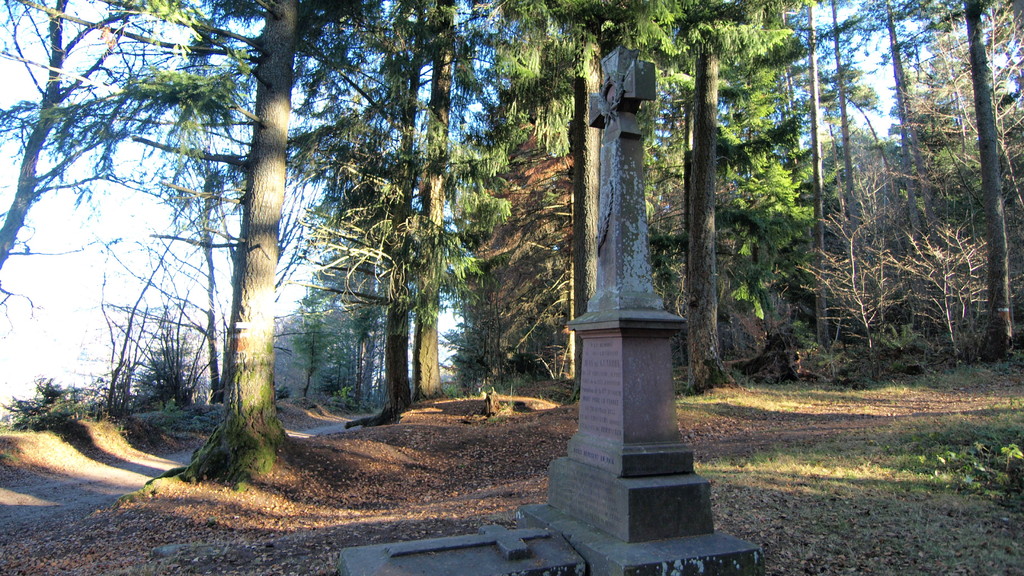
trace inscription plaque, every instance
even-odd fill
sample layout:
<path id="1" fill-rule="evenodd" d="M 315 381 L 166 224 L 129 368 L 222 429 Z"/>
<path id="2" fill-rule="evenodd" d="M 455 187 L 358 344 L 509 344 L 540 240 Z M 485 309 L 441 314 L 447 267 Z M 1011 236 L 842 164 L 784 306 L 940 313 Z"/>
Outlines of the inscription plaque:
<path id="1" fill-rule="evenodd" d="M 613 339 L 601 339 L 584 348 L 583 371 L 583 379 L 585 391 L 581 393 L 580 408 L 580 431 L 611 440 L 620 440 L 623 427 L 622 346 L 621 342 Z"/>

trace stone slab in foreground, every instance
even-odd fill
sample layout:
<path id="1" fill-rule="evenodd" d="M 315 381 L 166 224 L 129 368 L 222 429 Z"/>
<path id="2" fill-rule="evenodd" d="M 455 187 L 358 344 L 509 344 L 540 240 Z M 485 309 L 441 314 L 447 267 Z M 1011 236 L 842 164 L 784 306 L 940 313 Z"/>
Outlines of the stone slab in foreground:
<path id="1" fill-rule="evenodd" d="M 718 532 L 697 536 L 629 543 L 622 541 L 573 518 L 548 505 L 534 505 L 520 508 L 518 512 L 520 527 L 542 527 L 561 533 L 587 562 L 590 576 L 760 576 L 764 574 L 763 555 L 759 547 L 731 536 Z"/>
<path id="2" fill-rule="evenodd" d="M 341 576 L 435 576 L 448 575 L 471 576 L 584 576 L 586 569 L 584 561 L 569 545 L 563 537 L 543 529 L 528 529 L 508 530 L 500 526 L 483 526 L 477 535 L 458 536 L 349 548 L 341 552 L 339 560 L 339 572 Z"/>

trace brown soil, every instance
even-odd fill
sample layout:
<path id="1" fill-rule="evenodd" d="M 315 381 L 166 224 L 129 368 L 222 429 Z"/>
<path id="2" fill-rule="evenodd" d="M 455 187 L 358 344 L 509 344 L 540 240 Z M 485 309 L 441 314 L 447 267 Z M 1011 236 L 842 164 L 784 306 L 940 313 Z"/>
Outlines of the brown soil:
<path id="1" fill-rule="evenodd" d="M 561 406 L 534 399 L 523 399 L 517 410 L 508 409 L 487 420 L 477 414 L 483 406 L 481 400 L 440 400 L 417 405 L 397 425 L 287 440 L 275 470 L 240 493 L 225 485 L 171 483 L 161 486 L 156 496 L 120 507 L 102 509 L 76 521 L 14 534 L 0 529 L 0 574 L 303 574 L 334 574 L 337 553 L 342 547 L 475 532 L 482 524 L 512 525 L 518 506 L 545 501 L 547 465 L 566 451 L 566 443 L 577 427 L 575 406 Z M 897 402 L 866 399 L 847 405 L 829 401 L 798 412 L 684 407 L 680 412 L 680 426 L 697 453 L 698 462 L 741 458 L 776 447 L 815 443 L 831 436 L 877 432 L 897 421 L 985 409 L 1020 394 L 1019 383 L 1006 381 L 946 392 L 932 390 L 910 391 Z M 716 527 L 765 546 L 769 574 L 862 573 L 851 560 L 839 562 L 790 532 L 777 522 L 794 506 L 801 506 L 800 497 L 715 483 Z M 994 530 L 1015 530 L 1023 538 L 1018 515 L 1010 522 L 994 521 Z M 963 572 L 1024 574 L 996 566 L 994 571 Z M 793 550 L 799 546 L 812 548 L 810 557 Z"/>

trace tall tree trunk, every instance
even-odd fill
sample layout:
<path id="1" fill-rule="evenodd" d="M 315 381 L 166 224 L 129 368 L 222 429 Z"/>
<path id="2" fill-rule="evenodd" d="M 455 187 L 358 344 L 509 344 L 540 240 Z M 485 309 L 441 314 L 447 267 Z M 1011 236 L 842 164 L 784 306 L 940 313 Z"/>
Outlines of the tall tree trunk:
<path id="1" fill-rule="evenodd" d="M 202 228 L 201 232 L 203 252 L 206 266 L 207 296 L 206 322 L 205 335 L 207 341 L 208 369 L 210 384 L 210 403 L 224 403 L 224 393 L 220 370 L 218 346 L 216 284 L 212 226 L 212 216 L 216 203 L 215 193 L 219 179 L 212 172 L 207 175 L 204 185 L 205 196 L 201 224 Z"/>
<path id="2" fill-rule="evenodd" d="M 841 47 L 840 31 L 837 10 L 837 0 L 831 0 L 834 54 L 836 65 L 837 87 L 840 111 L 841 129 L 841 140 L 843 163 L 843 184 L 845 197 L 844 203 L 847 207 L 847 215 L 851 225 L 854 229 L 859 225 L 860 217 L 860 206 L 855 197 L 851 139 L 846 83 L 846 72 L 843 62 Z"/>
<path id="3" fill-rule="evenodd" d="M 407 231 L 412 213 L 412 201 L 417 175 L 414 158 L 415 146 L 415 121 L 419 102 L 418 98 L 420 69 L 414 63 L 410 63 L 409 75 L 403 84 L 405 104 L 400 114 L 400 124 L 403 128 L 400 145 L 405 166 L 400 169 L 404 183 L 390 201 L 389 211 L 391 220 L 392 237 L 387 241 L 386 248 L 392 267 L 389 279 L 384 345 L 384 377 L 385 401 L 381 411 L 377 414 L 347 422 L 345 427 L 386 425 L 397 422 L 412 402 L 409 373 L 409 354 L 410 338 L 409 323 L 412 301 L 409 285 L 409 277 L 415 266 L 410 246 L 411 240 Z"/>
<path id="4" fill-rule="evenodd" d="M 60 74 L 64 67 L 65 50 L 63 43 L 64 20 L 55 14 L 50 14 L 48 34 L 49 70 L 46 84 L 41 100 L 38 116 L 30 132 L 23 150 L 15 196 L 0 228 L 0 270 L 9 257 L 31 206 L 41 197 L 41 192 L 37 185 L 37 167 L 48 138 L 56 123 L 55 113 L 57 108 L 66 97 L 67 93 L 60 90 Z M 62 13 L 66 12 L 67 0 L 58 0 L 55 7 L 56 12 Z"/>
<path id="5" fill-rule="evenodd" d="M 690 234 L 687 267 L 688 333 L 689 374 L 691 388 L 697 394 L 732 383 L 720 359 L 717 324 L 717 284 L 715 226 L 715 202 L 717 155 L 717 126 L 719 57 L 706 49 L 698 55 L 695 86 L 694 137 L 692 160 L 692 184 L 689 197 Z"/>
<path id="6" fill-rule="evenodd" d="M 983 195 L 985 204 L 988 278 L 988 321 L 982 358 L 988 361 L 1003 360 L 1008 356 L 1012 342 L 1012 323 L 1008 271 L 1008 247 L 1005 221 L 998 142 L 993 101 L 992 74 L 986 53 L 982 23 L 983 6 L 981 0 L 964 0 L 975 110 L 977 121 Z"/>
<path id="7" fill-rule="evenodd" d="M 931 204 L 925 178 L 926 178 L 922 156 L 919 150 L 915 125 L 911 118 L 909 107 L 909 96 L 903 59 L 895 24 L 891 3 L 887 0 L 886 5 L 886 22 L 890 43 L 896 93 L 897 107 L 900 123 L 901 145 L 901 166 L 903 185 L 907 194 L 907 205 L 909 221 L 915 234 L 922 230 L 921 212 L 918 205 L 920 193 L 927 217 L 931 215 Z"/>
<path id="8" fill-rule="evenodd" d="M 387 311 L 385 342 L 386 397 L 381 413 L 377 416 L 378 424 L 395 423 L 411 403 L 411 390 L 408 373 L 409 365 L 408 347 L 409 341 L 409 311 L 400 306 L 393 306 Z"/>
<path id="9" fill-rule="evenodd" d="M 587 312 L 588 302 L 596 291 L 597 259 L 597 218 L 599 186 L 600 130 L 589 127 L 589 94 L 600 90 L 600 60 L 597 43 L 587 42 L 581 47 L 577 62 L 577 72 L 573 82 L 574 94 L 573 118 L 570 127 L 570 138 L 573 160 L 573 188 L 572 211 L 573 234 L 572 287 L 572 308 L 569 315 L 573 318 L 577 318 Z M 569 343 L 573 352 L 573 377 L 578 379 L 582 369 L 582 342 L 574 332 Z"/>
<path id="10" fill-rule="evenodd" d="M 245 482 L 255 475 L 269 471 L 275 462 L 277 449 L 284 438 L 284 430 L 276 413 L 274 379 L 274 322 L 275 276 L 279 253 L 279 229 L 286 182 L 286 162 L 297 27 L 297 0 L 278 0 L 266 15 L 263 33 L 259 39 L 261 59 L 254 71 L 257 82 L 255 112 L 260 121 L 255 126 L 249 157 L 246 189 L 242 201 L 241 238 L 237 256 L 238 264 L 235 278 L 238 302 L 232 313 L 228 355 L 233 356 L 233 369 L 227 387 L 225 420 L 215 431 L 204 447 L 197 451 L 182 477 L 194 480 L 213 478 L 231 482 Z"/>
<path id="11" fill-rule="evenodd" d="M 811 100 L 811 123 L 813 208 L 814 212 L 813 243 L 816 265 L 819 270 L 824 267 L 824 233 L 825 229 L 824 214 L 824 194 L 822 150 L 820 135 L 821 128 L 820 93 L 816 48 L 816 37 L 814 13 L 814 4 L 807 4 L 809 29 L 808 37 L 809 53 L 808 57 Z M 819 280 L 815 293 L 815 306 L 816 338 L 819 345 L 827 349 L 829 345 L 829 333 L 827 315 L 826 286 L 824 280 Z"/>
<path id="12" fill-rule="evenodd" d="M 450 115 L 455 34 L 454 22 L 455 10 L 454 0 L 439 0 L 431 17 L 434 18 L 436 49 L 433 65 L 427 134 L 427 159 L 421 187 L 421 198 L 428 229 L 426 233 L 428 239 L 423 245 L 429 247 L 423 257 L 419 291 L 421 305 L 416 315 L 416 327 L 414 341 L 414 383 L 417 397 L 435 397 L 441 394 L 438 323 L 440 282 L 444 271 L 444 259 L 437 240 L 443 231 L 446 196 Z"/>

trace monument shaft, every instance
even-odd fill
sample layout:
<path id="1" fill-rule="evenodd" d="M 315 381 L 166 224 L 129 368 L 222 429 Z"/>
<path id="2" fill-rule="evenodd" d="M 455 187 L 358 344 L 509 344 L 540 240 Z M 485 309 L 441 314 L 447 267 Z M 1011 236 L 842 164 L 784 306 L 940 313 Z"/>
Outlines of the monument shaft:
<path id="1" fill-rule="evenodd" d="M 661 298 L 654 292 L 650 262 L 643 165 L 643 146 L 636 114 L 642 101 L 655 99 L 654 67 L 636 59 L 636 53 L 620 48 L 604 59 L 605 82 L 601 94 L 591 94 L 591 126 L 603 128 L 598 234 L 598 264 L 596 293 L 588 305 L 589 312 L 569 324 L 583 340 L 579 431 L 570 442 L 569 458 L 610 472 L 619 477 L 692 472 L 692 453 L 681 444 L 675 414 L 670 339 L 682 326 L 682 319 L 665 311 Z"/>

